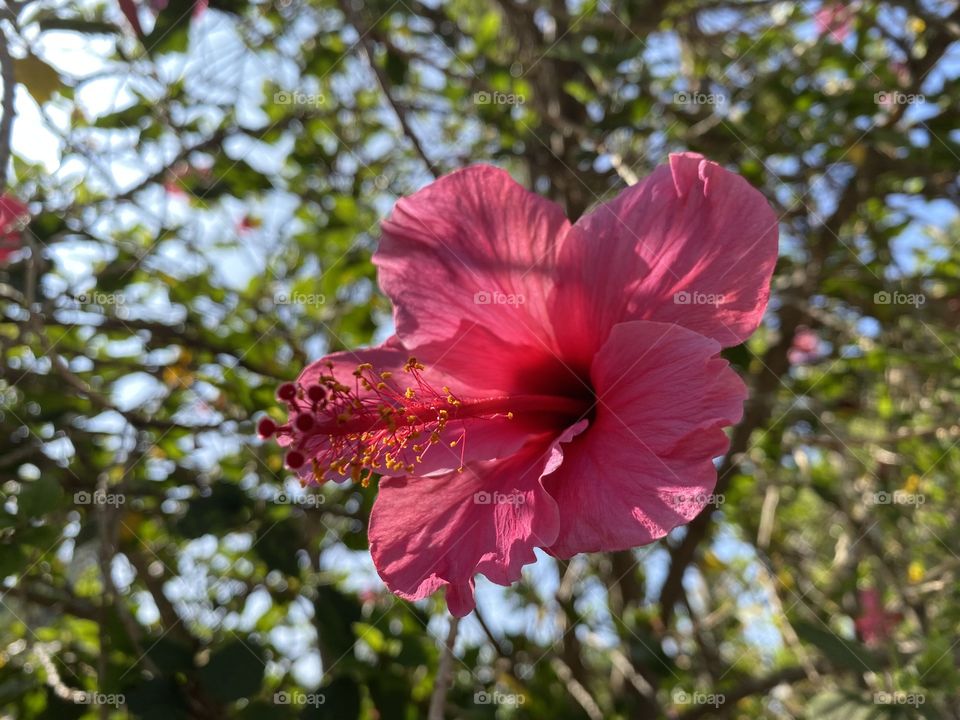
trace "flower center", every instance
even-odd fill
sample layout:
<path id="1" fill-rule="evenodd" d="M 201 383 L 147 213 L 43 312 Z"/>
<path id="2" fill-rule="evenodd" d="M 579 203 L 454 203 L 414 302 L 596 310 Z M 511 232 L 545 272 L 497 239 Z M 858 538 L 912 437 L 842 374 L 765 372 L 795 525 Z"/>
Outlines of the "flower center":
<path id="1" fill-rule="evenodd" d="M 575 415 L 583 406 L 578 400 L 550 395 L 522 395 L 476 398 L 459 397 L 447 387 L 435 388 L 424 378 L 425 365 L 410 357 L 398 379 L 389 371 L 377 372 L 369 362 L 357 365 L 351 384 L 342 383 L 333 375 L 334 365 L 328 362 L 330 372 L 319 375 L 316 384 L 305 386 L 288 382 L 279 388 L 277 395 L 288 407 L 288 423 L 279 426 L 269 419 L 262 420 L 258 428 L 261 438 L 276 436 L 289 439 L 285 461 L 289 468 L 303 475 L 313 475 L 315 481 L 348 477 L 366 486 L 373 474 L 378 472 L 413 473 L 431 448 L 442 443 L 461 450 L 458 471 L 463 469 L 467 430 L 465 420 L 513 420 L 516 413 Z"/>

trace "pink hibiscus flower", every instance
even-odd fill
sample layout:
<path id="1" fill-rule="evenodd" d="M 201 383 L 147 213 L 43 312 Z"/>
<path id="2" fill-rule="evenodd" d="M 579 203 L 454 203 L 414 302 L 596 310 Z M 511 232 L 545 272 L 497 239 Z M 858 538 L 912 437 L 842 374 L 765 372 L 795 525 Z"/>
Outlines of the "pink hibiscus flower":
<path id="1" fill-rule="evenodd" d="M 863 642 L 869 646 L 878 646 L 890 637 L 897 624 L 903 619 L 902 613 L 889 612 L 884 609 L 882 600 L 879 590 L 875 588 L 867 588 L 859 590 L 859 597 L 861 608 L 861 613 L 855 620 L 855 625 L 858 633 Z"/>
<path id="2" fill-rule="evenodd" d="M 714 460 L 729 444 L 723 428 L 739 420 L 747 390 L 718 351 L 745 341 L 762 320 L 777 252 L 777 220 L 765 199 L 742 178 L 695 154 L 680 154 L 643 181 L 571 224 L 560 207 L 522 188 L 500 169 L 476 165 L 450 174 L 396 204 L 374 258 L 381 287 L 394 303 L 396 335 L 378 348 L 335 353 L 314 363 L 277 392 L 290 414 L 284 426 L 262 419 L 258 431 L 286 446 L 286 464 L 307 483 L 381 476 L 368 534 L 373 561 L 387 586 L 403 599 L 421 599 L 444 587 L 449 610 L 460 617 L 473 610 L 476 573 L 504 586 L 517 580 L 538 547 L 561 559 L 583 552 L 620 550 L 650 543 L 699 514 L 716 482 Z"/>
<path id="3" fill-rule="evenodd" d="M 9 195 L 0 195 L 0 263 L 6 263 L 13 254 L 22 247 L 22 232 L 29 219 L 29 211 L 27 206 L 18 199 Z"/>

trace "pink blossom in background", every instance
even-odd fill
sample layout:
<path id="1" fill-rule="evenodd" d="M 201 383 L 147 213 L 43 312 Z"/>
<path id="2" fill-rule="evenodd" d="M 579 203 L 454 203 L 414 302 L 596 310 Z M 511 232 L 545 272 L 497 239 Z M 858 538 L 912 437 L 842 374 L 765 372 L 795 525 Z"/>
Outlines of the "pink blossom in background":
<path id="1" fill-rule="evenodd" d="M 902 620 L 902 614 L 884 610 L 882 599 L 879 590 L 875 588 L 866 588 L 859 591 L 860 614 L 855 620 L 856 629 L 862 641 L 866 644 L 872 646 L 880 645 L 890 637 L 897 624 Z"/>
<path id="2" fill-rule="evenodd" d="M 835 3 L 827 3 L 814 13 L 814 20 L 818 36 L 828 35 L 834 40 L 841 43 L 848 37 L 853 27 L 853 19 L 855 15 L 855 8 L 853 4 Z"/>
<path id="3" fill-rule="evenodd" d="M 27 206 L 18 199 L 12 196 L 4 194 L 0 196 L 0 263 L 6 263 L 13 254 L 22 247 L 22 233 L 24 228 L 29 220 L 29 211 Z"/>
<path id="4" fill-rule="evenodd" d="M 823 356 L 820 337 L 816 332 L 805 326 L 800 326 L 796 329 L 790 349 L 788 351 L 788 361 L 794 365 L 808 364 L 820 360 Z"/>
<path id="5" fill-rule="evenodd" d="M 169 0 L 148 0 L 144 3 L 143 0 L 117 0 L 120 10 L 130 24 L 136 35 L 142 39 L 146 36 L 140 21 L 138 6 L 143 4 L 147 7 L 151 15 L 155 17 L 165 10 L 169 4 Z M 208 0 L 194 0 L 191 14 L 191 18 L 198 18 L 204 14 L 208 8 Z"/>
<path id="6" fill-rule="evenodd" d="M 396 334 L 378 348 L 334 353 L 314 363 L 277 391 L 290 416 L 282 426 L 265 417 L 258 426 L 262 437 L 276 437 L 286 449 L 286 464 L 307 483 L 380 480 L 368 534 L 373 561 L 387 586 L 400 597 L 416 601 L 444 588 L 449 611 L 461 617 L 474 608 L 474 576 L 478 573 L 503 586 L 516 581 L 538 547 L 561 559 L 583 552 L 620 550 L 650 543 L 700 514 L 717 480 L 714 462 L 729 446 L 723 428 L 739 421 L 747 389 L 718 352 L 746 340 L 762 320 L 777 252 L 777 220 L 766 200 L 743 179 L 694 153 L 674 155 L 645 179 L 571 224 L 559 206 L 522 188 L 501 169 L 478 165 L 452 173 L 396 204 L 374 258 L 381 287 L 393 302 Z"/>
<path id="7" fill-rule="evenodd" d="M 245 234 L 258 229 L 262 226 L 262 221 L 258 218 L 253 217 L 245 213 L 236 223 L 236 231 L 240 234 Z"/>
<path id="8" fill-rule="evenodd" d="M 213 174 L 210 166 L 195 166 L 186 161 L 180 161 L 167 170 L 164 180 L 164 190 L 169 196 L 184 199 L 189 199 L 189 194 L 185 184 L 189 181 L 195 182 L 201 185 L 213 183 Z"/>
<path id="9" fill-rule="evenodd" d="M 117 0 L 122 13 L 130 24 L 136 35 L 142 38 L 144 34 L 139 18 L 136 0 Z"/>
<path id="10" fill-rule="evenodd" d="M 910 85 L 911 75 L 910 67 L 907 63 L 899 61 L 891 61 L 888 65 L 889 70 L 894 74 L 900 87 L 907 87 Z"/>

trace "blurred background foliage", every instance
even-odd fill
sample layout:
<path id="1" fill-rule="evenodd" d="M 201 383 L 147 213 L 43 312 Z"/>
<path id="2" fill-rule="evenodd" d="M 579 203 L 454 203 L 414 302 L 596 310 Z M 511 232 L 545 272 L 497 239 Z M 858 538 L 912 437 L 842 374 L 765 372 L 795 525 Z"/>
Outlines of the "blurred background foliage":
<path id="1" fill-rule="evenodd" d="M 274 388 L 325 351 L 375 342 L 390 333 L 390 313 L 369 261 L 382 219 L 396 198 L 465 163 L 492 161 L 578 216 L 682 149 L 698 151 L 742 174 L 771 200 L 781 220 L 781 253 L 768 317 L 752 340 L 727 354 L 751 386 L 751 400 L 720 467 L 717 506 L 655 546 L 559 563 L 544 557 L 510 590 L 480 582 L 479 611 L 460 624 L 447 718 L 957 718 L 960 444 L 960 256 L 957 209 L 960 12 L 956 2 L 804 2 L 736 1 L 306 0 L 5 0 L 0 8 L 6 195 L 28 203 L 30 226 L 5 238 L 0 287 L 0 716 L 11 718 L 425 718 L 447 624 L 442 599 L 410 605 L 386 593 L 368 562 L 365 527 L 376 486 L 301 490 L 282 470 L 279 448 L 254 438 L 256 414 L 272 409 Z"/>

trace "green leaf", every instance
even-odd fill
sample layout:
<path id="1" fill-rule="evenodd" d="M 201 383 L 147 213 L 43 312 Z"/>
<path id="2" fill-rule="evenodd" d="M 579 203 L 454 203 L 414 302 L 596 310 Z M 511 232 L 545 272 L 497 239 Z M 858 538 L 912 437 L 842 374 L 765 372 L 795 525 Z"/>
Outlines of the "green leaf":
<path id="1" fill-rule="evenodd" d="M 303 544 L 302 534 L 293 520 L 287 519 L 274 523 L 266 522 L 258 531 L 253 548 L 258 555 L 264 560 L 271 569 L 277 569 L 289 576 L 298 576 L 300 571 L 296 555 L 297 551 Z"/>
<path id="2" fill-rule="evenodd" d="M 50 476 L 45 475 L 34 481 L 23 481 L 18 498 L 19 513 L 26 518 L 39 517 L 51 511 L 58 506 L 63 496 L 63 491 L 59 483 Z"/>
<path id="3" fill-rule="evenodd" d="M 29 54 L 24 58 L 14 60 L 14 75 L 16 79 L 34 98 L 38 104 L 42 104 L 49 100 L 62 85 L 62 81 L 59 74 L 55 69 L 33 54 Z"/>
<path id="4" fill-rule="evenodd" d="M 393 85 L 402 85 L 405 83 L 409 65 L 406 59 L 392 50 L 388 48 L 384 65 L 385 72 Z"/>
<path id="5" fill-rule="evenodd" d="M 243 641 L 237 640 L 221 646 L 212 652 L 209 662 L 198 673 L 202 683 L 209 694 L 220 702 L 230 702 L 246 697 L 252 697 L 260 691 L 266 666 L 266 657 L 262 648 L 254 641 L 249 638 Z"/>
<path id="6" fill-rule="evenodd" d="M 68 18 L 48 17 L 39 21 L 38 25 L 41 31 L 64 31 L 77 32 L 83 34 L 117 34 L 121 31 L 117 26 L 109 22 L 76 18 Z"/>
<path id="7" fill-rule="evenodd" d="M 876 671 L 880 669 L 881 665 L 876 656 L 856 640 L 845 640 L 822 626 L 817 626 L 811 623 L 801 621 L 793 624 L 798 636 L 803 640 L 817 647 L 832 664 L 857 672 Z"/>

